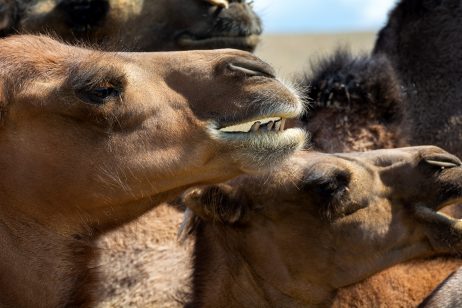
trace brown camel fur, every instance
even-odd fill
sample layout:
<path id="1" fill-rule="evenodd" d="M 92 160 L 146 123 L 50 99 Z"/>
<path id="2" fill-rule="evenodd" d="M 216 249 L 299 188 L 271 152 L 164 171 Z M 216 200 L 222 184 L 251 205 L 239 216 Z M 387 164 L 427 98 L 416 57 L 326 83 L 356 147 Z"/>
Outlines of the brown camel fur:
<path id="1" fill-rule="evenodd" d="M 382 56 L 354 56 L 347 50 L 341 47 L 333 55 L 320 59 L 312 64 L 313 71 L 297 78 L 297 82 L 303 85 L 305 90 L 304 95 L 310 99 L 309 107 L 299 122 L 292 125 L 302 127 L 310 132 L 310 147 L 315 150 L 326 152 L 346 152 L 399 147 L 407 145 L 403 123 L 404 114 L 401 103 L 403 94 L 400 88 L 399 82 L 394 71 L 386 57 Z"/>
<path id="2" fill-rule="evenodd" d="M 46 0 L 31 6 L 27 14 L 22 18 L 21 31 L 33 33 L 41 32 L 54 33 L 67 42 L 85 41 L 95 43 L 108 49 L 145 51 L 232 48 L 253 51 L 258 43 L 261 32 L 261 23 L 248 1 L 234 0 L 165 0 L 147 1 L 135 0 L 131 1 L 123 0 Z"/>
<path id="3" fill-rule="evenodd" d="M 189 307 L 296 307 L 325 306 L 329 304 L 338 288 L 353 284 L 387 267 L 414 258 L 458 252 L 462 249 L 462 222 L 436 212 L 449 204 L 460 201 L 462 194 L 462 167 L 459 159 L 436 147 L 415 147 L 348 154 L 329 154 L 302 152 L 294 157 L 282 168 L 266 175 L 255 177 L 244 176 L 228 183 L 192 189 L 185 197 L 185 205 L 196 214 L 189 225 L 194 225 L 196 239 L 194 253 L 193 295 Z"/>
<path id="4" fill-rule="evenodd" d="M 462 107 L 460 103 L 462 99 L 462 92 L 459 56 L 462 45 L 460 30 L 462 13 L 461 1 L 451 0 L 401 0 L 391 12 L 387 24 L 379 33 L 374 50 L 374 54 L 385 54 L 390 60 L 406 89 L 407 95 L 405 102 L 405 108 L 410 120 L 410 142 L 415 145 L 422 144 L 434 144 L 440 146 L 457 155 L 462 155 Z"/>
<path id="5" fill-rule="evenodd" d="M 233 50 L 156 53 L 107 53 L 64 45 L 46 37 L 13 36 L 0 41 L 0 169 L 2 173 L 0 184 L 0 246 L 2 250 L 0 266 L 0 306 L 37 307 L 90 305 L 95 291 L 89 283 L 98 278 L 94 269 L 95 241 L 100 234 L 133 219 L 192 185 L 222 181 L 240 174 L 276 165 L 304 144 L 305 134 L 300 130 L 283 130 L 281 119 L 297 116 L 303 110 L 298 96 L 274 77 L 271 67 L 249 53 Z M 259 120 L 265 130 L 236 132 L 238 123 L 244 129 Z M 270 131 L 268 123 L 276 123 Z"/>

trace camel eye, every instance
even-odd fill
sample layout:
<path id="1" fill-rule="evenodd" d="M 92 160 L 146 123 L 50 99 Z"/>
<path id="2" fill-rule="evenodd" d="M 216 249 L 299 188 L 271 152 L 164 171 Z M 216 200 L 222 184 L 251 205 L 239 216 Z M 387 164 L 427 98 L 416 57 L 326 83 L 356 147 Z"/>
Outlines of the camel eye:
<path id="1" fill-rule="evenodd" d="M 86 90 L 80 91 L 79 96 L 83 99 L 88 103 L 96 105 L 101 105 L 112 99 L 118 98 L 121 94 L 121 90 L 116 86 L 109 83 L 105 83 L 96 86 Z"/>

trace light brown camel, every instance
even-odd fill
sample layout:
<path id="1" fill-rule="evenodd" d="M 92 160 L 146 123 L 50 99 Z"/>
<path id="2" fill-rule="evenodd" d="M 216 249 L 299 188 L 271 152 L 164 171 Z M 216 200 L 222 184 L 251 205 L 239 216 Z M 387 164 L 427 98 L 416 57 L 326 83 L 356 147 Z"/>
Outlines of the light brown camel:
<path id="1" fill-rule="evenodd" d="M 413 258 L 459 252 L 462 248 L 462 222 L 436 212 L 442 208 L 462 199 L 462 167 L 459 159 L 436 147 L 428 146 L 346 154 L 325 154 L 313 152 L 302 152 L 280 169 L 258 177 L 244 176 L 228 183 L 192 189 L 185 197 L 185 205 L 196 214 L 188 225 L 193 225 L 196 238 L 194 252 L 193 295 L 188 307 L 296 307 L 325 306 L 330 303 L 337 289 L 357 282 L 385 268 Z"/>
<path id="2" fill-rule="evenodd" d="M 277 164 L 303 145 L 305 136 L 302 130 L 283 130 L 283 120 L 300 114 L 302 107 L 298 95 L 274 78 L 272 68 L 249 53 L 234 50 L 156 53 L 107 53 L 68 46 L 45 37 L 13 36 L 0 41 L 0 150 L 0 168 L 2 175 L 0 182 L 0 245 L 2 252 L 0 259 L 0 306 L 27 307 L 47 307 L 89 305 L 96 292 L 90 283 L 98 278 L 94 269 L 95 241 L 99 234 L 131 220 L 193 184 L 222 181 L 245 172 L 252 172 Z M 257 121 L 261 122 L 261 131 L 255 131 Z"/>
<path id="3" fill-rule="evenodd" d="M 135 0 L 131 1 L 121 0 L 46 0 L 31 6 L 28 12 L 22 19 L 21 31 L 36 33 L 41 32 L 51 32 L 68 42 L 85 41 L 93 42 L 108 49 L 148 51 L 227 48 L 236 48 L 250 51 L 254 50 L 258 42 L 261 31 L 261 22 L 257 15 L 253 12 L 252 7 L 247 1 L 237 0 L 165 0 L 147 1 Z"/>

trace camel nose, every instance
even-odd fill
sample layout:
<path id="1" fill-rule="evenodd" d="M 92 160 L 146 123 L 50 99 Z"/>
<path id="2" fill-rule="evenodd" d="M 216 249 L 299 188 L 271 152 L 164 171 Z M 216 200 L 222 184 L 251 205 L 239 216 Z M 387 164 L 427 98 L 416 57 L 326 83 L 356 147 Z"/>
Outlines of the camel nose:
<path id="1" fill-rule="evenodd" d="M 435 154 L 425 155 L 423 158 L 423 162 L 429 165 L 437 167 L 443 169 L 449 168 L 460 167 L 462 163 L 459 158 L 455 156 L 448 153 L 437 153 L 439 154 Z"/>
<path id="2" fill-rule="evenodd" d="M 234 57 L 236 58 L 226 59 L 225 64 L 224 71 L 229 74 L 242 76 L 245 77 L 253 77 L 257 76 L 271 78 L 275 78 L 275 73 L 272 67 L 268 64 L 256 58 L 240 57 Z"/>

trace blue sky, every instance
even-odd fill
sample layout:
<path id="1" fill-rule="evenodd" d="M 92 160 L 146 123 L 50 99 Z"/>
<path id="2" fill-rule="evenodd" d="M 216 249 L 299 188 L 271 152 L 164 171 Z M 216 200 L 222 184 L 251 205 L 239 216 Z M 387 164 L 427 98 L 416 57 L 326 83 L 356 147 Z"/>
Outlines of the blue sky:
<path id="1" fill-rule="evenodd" d="M 364 31 L 377 30 L 385 23 L 388 11 L 392 8 L 396 0 L 254 0 L 254 7 L 256 12 L 263 18 L 265 33 L 310 32 L 335 32 Z"/>

